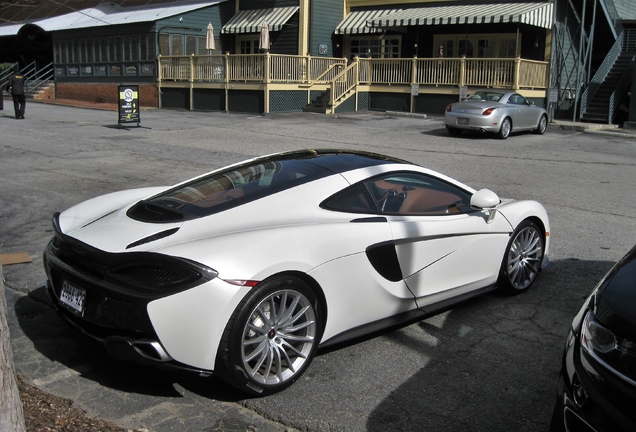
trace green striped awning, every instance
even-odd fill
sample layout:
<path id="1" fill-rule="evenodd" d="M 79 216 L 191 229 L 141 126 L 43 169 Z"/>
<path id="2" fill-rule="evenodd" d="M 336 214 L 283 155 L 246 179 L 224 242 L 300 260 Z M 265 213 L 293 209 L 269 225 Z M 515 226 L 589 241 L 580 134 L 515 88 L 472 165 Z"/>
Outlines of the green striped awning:
<path id="1" fill-rule="evenodd" d="M 265 9 L 244 10 L 239 12 L 226 24 L 222 28 L 221 33 L 226 34 L 251 33 L 256 33 L 260 32 L 260 27 L 261 23 L 266 22 L 270 31 L 280 31 L 290 18 L 300 9 L 297 5 L 292 7 L 285 7 Z"/>
<path id="2" fill-rule="evenodd" d="M 401 9 L 394 9 L 392 10 L 376 10 L 354 11 L 350 12 L 346 18 L 337 26 L 334 32 L 336 34 L 351 34 L 374 33 L 382 30 L 367 25 L 368 21 L 386 16 L 387 15 L 401 11 Z"/>
<path id="3" fill-rule="evenodd" d="M 512 4 L 492 4 L 445 6 L 405 9 L 385 16 L 369 19 L 365 23 L 372 27 L 395 27 L 433 25 L 464 24 L 518 23 L 522 23 L 545 28 L 551 28 L 553 20 L 553 3 L 514 3 Z"/>

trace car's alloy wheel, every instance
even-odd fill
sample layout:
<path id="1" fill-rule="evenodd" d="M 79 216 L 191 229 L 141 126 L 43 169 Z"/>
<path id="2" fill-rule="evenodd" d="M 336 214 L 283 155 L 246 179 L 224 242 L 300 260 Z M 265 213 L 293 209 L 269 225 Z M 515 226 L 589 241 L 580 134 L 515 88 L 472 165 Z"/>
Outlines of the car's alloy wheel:
<path id="1" fill-rule="evenodd" d="M 520 293 L 526 291 L 534 281 L 537 275 L 540 270 L 544 252 L 544 238 L 542 233 L 535 223 L 526 220 L 519 225 L 511 237 L 505 253 L 501 268 L 499 279 L 499 286 L 505 291 L 512 293 Z"/>
<path id="2" fill-rule="evenodd" d="M 547 128 L 547 116 L 543 115 L 542 115 L 539 120 L 537 127 L 534 132 L 540 135 L 544 134 Z"/>
<path id="3" fill-rule="evenodd" d="M 224 333 L 217 358 L 217 371 L 225 381 L 248 393 L 261 395 L 270 394 L 282 390 L 299 378 L 309 365 L 316 351 L 322 332 L 320 308 L 314 293 L 308 285 L 298 278 L 282 276 L 274 278 L 254 288 L 238 306 Z"/>
<path id="4" fill-rule="evenodd" d="M 509 136 L 512 129 L 512 126 L 510 118 L 506 118 L 502 120 L 501 126 L 499 132 L 497 133 L 497 137 L 501 139 L 505 139 Z"/>

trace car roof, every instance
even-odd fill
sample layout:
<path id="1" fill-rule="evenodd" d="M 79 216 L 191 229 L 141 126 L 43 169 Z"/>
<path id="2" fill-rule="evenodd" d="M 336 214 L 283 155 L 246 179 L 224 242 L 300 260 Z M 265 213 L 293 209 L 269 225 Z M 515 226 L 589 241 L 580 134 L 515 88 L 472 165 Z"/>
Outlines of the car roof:
<path id="1" fill-rule="evenodd" d="M 272 154 L 252 159 L 220 169 L 179 184 L 152 197 L 139 202 L 128 210 L 127 215 L 131 218 L 142 222 L 159 223 L 174 222 L 207 216 L 239 206 L 303 184 L 351 171 L 382 165 L 415 165 L 407 161 L 375 153 L 351 150 L 327 149 L 311 149 Z"/>
<path id="2" fill-rule="evenodd" d="M 309 162 L 322 167 L 334 173 L 341 173 L 352 170 L 365 167 L 388 163 L 399 163 L 412 165 L 413 163 L 397 158 L 377 153 L 356 150 L 340 149 L 308 149 L 286 152 L 277 153 L 253 159 L 244 163 L 254 162 L 259 163 L 269 161 L 287 161 L 292 160 Z"/>

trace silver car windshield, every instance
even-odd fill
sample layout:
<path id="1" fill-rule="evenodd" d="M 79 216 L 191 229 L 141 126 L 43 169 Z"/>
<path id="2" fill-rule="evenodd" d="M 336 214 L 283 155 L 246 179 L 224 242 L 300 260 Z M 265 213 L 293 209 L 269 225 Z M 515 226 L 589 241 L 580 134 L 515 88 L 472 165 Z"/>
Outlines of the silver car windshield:
<path id="1" fill-rule="evenodd" d="M 479 100 L 492 101 L 499 102 L 501 98 L 503 95 L 502 93 L 482 91 L 477 91 L 469 96 L 466 100 Z"/>

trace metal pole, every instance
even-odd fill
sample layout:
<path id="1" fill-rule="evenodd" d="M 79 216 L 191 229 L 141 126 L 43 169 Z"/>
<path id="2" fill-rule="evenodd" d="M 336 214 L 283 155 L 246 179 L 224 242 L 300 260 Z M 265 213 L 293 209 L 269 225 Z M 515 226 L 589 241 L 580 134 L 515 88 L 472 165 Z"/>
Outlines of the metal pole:
<path id="1" fill-rule="evenodd" d="M 579 53 L 577 61 L 577 65 L 576 69 L 577 71 L 577 75 L 575 93 L 575 97 L 573 113 L 573 121 L 577 121 L 577 109 L 579 101 L 580 93 L 579 89 L 581 85 L 580 81 L 581 79 L 580 70 L 582 55 L 584 37 L 585 27 L 585 22 L 586 8 L 587 0 L 583 0 L 583 11 L 581 23 L 581 30 L 579 48 Z"/>

